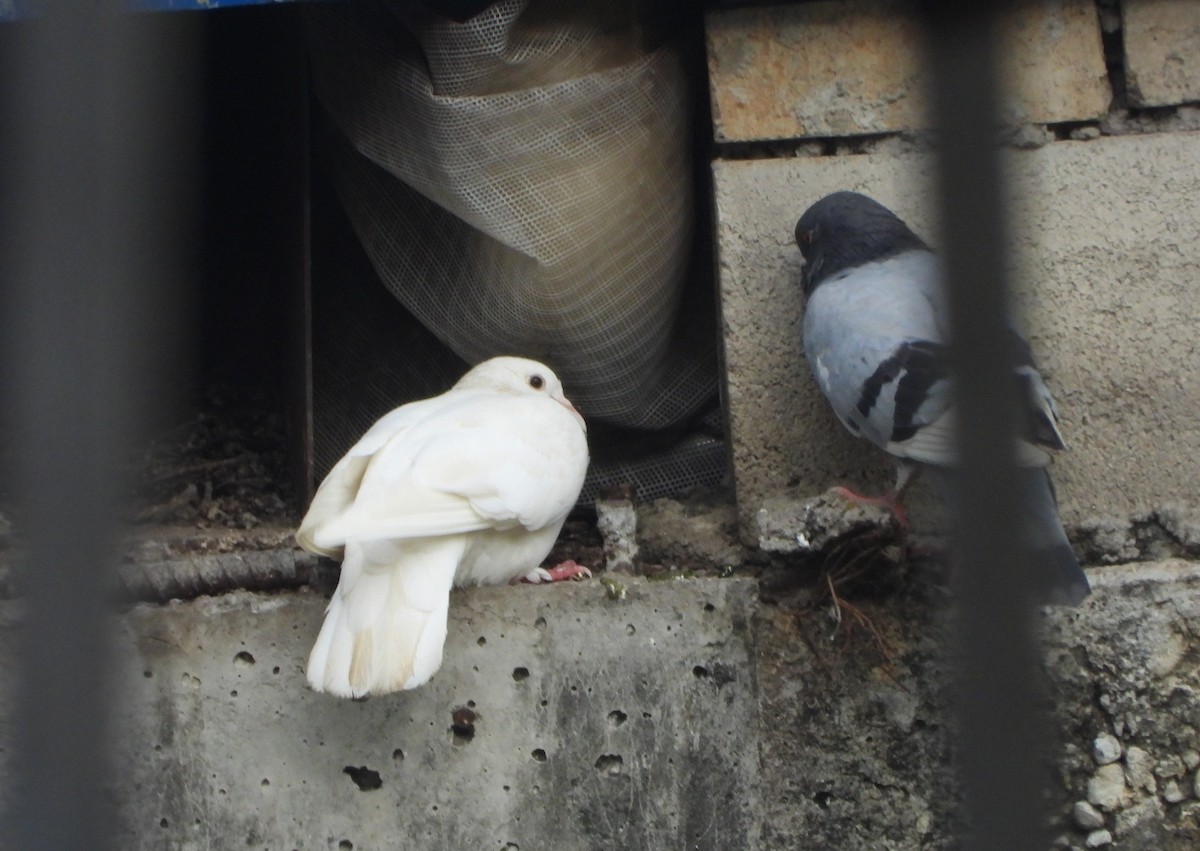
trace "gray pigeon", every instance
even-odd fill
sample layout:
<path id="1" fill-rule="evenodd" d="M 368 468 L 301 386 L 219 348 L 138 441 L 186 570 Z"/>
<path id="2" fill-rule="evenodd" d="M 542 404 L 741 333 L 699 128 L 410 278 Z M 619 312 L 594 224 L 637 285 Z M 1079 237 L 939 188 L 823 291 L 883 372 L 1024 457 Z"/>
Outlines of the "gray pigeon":
<path id="1" fill-rule="evenodd" d="M 920 238 L 890 210 L 864 195 L 843 190 L 820 199 L 799 218 L 794 235 L 805 260 L 802 281 L 806 304 L 803 327 L 804 351 L 820 388 L 847 429 L 895 456 L 898 468 L 896 488 L 881 501 L 895 509 L 921 467 L 948 469 L 954 465 L 954 415 L 948 351 L 949 323 L 938 258 Z M 1036 368 L 1028 342 L 1014 329 L 1010 332 L 1024 404 L 1019 451 L 1025 532 L 1031 549 L 1045 565 L 1046 587 L 1042 598 L 1057 604 L 1079 604 L 1091 591 L 1062 527 L 1048 471 L 1049 451 L 1065 448 L 1052 398 Z"/>

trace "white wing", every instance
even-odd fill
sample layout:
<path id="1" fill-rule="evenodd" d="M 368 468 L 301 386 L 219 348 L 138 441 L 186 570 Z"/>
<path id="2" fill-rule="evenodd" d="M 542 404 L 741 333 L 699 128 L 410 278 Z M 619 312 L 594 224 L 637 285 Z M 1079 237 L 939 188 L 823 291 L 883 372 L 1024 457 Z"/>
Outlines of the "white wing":
<path id="1" fill-rule="evenodd" d="M 296 533 L 297 540 L 304 549 L 333 558 L 341 558 L 341 546 L 321 546 L 315 540 L 316 531 L 333 520 L 353 504 L 365 472 L 374 454 L 388 442 L 413 426 L 435 416 L 446 403 L 448 394 L 412 402 L 393 410 L 378 420 L 331 470 L 320 485 L 307 512 Z"/>
<path id="2" fill-rule="evenodd" d="M 564 517 L 575 501 L 587 466 L 586 440 L 577 420 L 565 407 L 546 397 L 459 390 L 445 395 L 443 404 L 419 420 L 394 431 L 364 462 L 350 459 L 325 505 L 340 507 L 305 528 L 317 548 L 331 550 L 351 539 L 376 540 L 460 534 L 484 529 L 541 528 Z M 351 503 L 345 504 L 351 488 L 346 483 L 355 484 Z"/>

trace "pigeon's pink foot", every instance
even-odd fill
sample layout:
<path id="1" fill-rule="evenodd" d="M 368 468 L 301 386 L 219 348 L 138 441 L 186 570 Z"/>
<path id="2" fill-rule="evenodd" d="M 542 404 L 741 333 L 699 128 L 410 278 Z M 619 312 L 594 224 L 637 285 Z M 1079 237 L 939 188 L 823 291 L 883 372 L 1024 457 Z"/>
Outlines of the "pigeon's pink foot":
<path id="1" fill-rule="evenodd" d="M 552 568 L 547 569 L 539 567 L 520 578 L 520 581 L 533 584 L 537 584 L 545 582 L 553 582 L 579 578 L 591 578 L 592 574 L 588 568 L 578 564 L 572 560 L 568 560 Z"/>
<path id="2" fill-rule="evenodd" d="M 875 497 L 863 495 L 842 486 L 837 486 L 831 489 L 840 496 L 853 503 L 877 506 L 883 508 L 893 514 L 902 531 L 907 531 L 909 527 L 906 511 L 902 502 L 901 494 L 896 491 L 891 491 L 881 496 Z"/>

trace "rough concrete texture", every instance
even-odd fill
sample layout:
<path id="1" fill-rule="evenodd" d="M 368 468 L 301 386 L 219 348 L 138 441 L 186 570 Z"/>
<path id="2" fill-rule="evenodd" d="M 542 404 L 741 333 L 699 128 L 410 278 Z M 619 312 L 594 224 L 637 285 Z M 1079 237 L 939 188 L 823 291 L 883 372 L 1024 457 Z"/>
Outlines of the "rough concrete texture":
<path id="1" fill-rule="evenodd" d="M 759 681 L 762 694 L 764 848 L 879 849 L 886 851 L 964 847 L 955 842 L 957 786 L 951 765 L 951 656 L 946 650 L 951 625 L 936 595 L 924 596 L 916 586 L 899 597 L 859 603 L 885 644 L 861 629 L 845 640 L 846 631 L 814 611 L 799 619 L 785 606 L 763 606 L 759 630 Z M 1108 830 L 1115 851 L 1184 851 L 1200 844 L 1200 802 L 1196 787 L 1200 757 L 1200 668 L 1197 664 L 1200 570 L 1193 563 L 1165 562 L 1089 571 L 1095 592 L 1080 609 L 1049 609 L 1045 616 L 1046 656 L 1055 731 L 1061 743 L 1051 804 L 1056 848 L 1096 847 L 1100 830 Z M 1106 767 L 1093 755 L 1098 736 L 1114 737 L 1121 754 Z"/>
<path id="2" fill-rule="evenodd" d="M 609 571 L 632 572 L 638 553 L 637 532 L 637 514 L 631 499 L 598 499 L 595 504 L 598 531 L 602 537 L 605 557 L 605 568 Z"/>
<path id="3" fill-rule="evenodd" d="M 643 563 L 657 565 L 670 569 L 719 568 L 739 566 L 746 560 L 748 553 L 738 540 L 736 504 L 724 494 L 713 494 L 693 496 L 687 500 L 659 499 L 638 507 L 638 540 Z"/>
<path id="4" fill-rule="evenodd" d="M 716 137 L 721 142 L 853 135 L 909 130 L 925 126 L 920 28 L 907 4 L 886 0 L 840 0 L 787 6 L 710 11 L 706 19 L 710 88 Z M 1061 0 L 1054 2 L 1020 5 L 1009 18 L 1005 31 L 1006 121 L 1047 123 L 1099 118 L 1111 99 L 1095 4 L 1089 0 Z"/>
<path id="5" fill-rule="evenodd" d="M 1053 468 L 1063 517 L 1069 527 L 1110 520 L 1120 527 L 1169 503 L 1196 506 L 1195 483 L 1200 480 L 1200 373 L 1196 339 L 1200 316 L 1196 287 L 1200 272 L 1200 134 L 1180 133 L 1061 142 L 1007 156 L 1013 194 L 1012 225 L 1020 269 L 1015 281 L 1035 353 L 1057 401 L 1071 451 L 1059 455 Z M 868 492 L 888 488 L 894 475 L 887 457 L 846 433 L 819 394 L 802 354 L 798 327 L 802 311 L 799 283 L 800 255 L 793 243 L 794 222 L 809 204 L 833 190 L 850 189 L 873 195 L 936 244 L 927 192 L 932 164 L 917 155 L 867 155 L 754 161 L 719 161 L 714 164 L 719 268 L 729 420 L 737 497 L 744 540 L 755 542 L 754 516 L 763 501 L 789 488 L 813 495 L 838 482 Z"/>
<path id="6" fill-rule="evenodd" d="M 890 595 L 854 601 L 864 620 L 835 623 L 824 609 L 805 605 L 794 581 L 763 585 L 749 578 L 652 581 L 625 576 L 626 597 L 612 600 L 598 580 L 553 586 L 477 589 L 453 594 L 446 664 L 428 687 L 356 703 L 316 694 L 305 687 L 302 669 L 325 599 L 302 589 L 270 595 L 245 591 L 166 605 L 138 605 L 119 617 L 115 808 L 121 849 L 582 849 L 872 849 L 904 851 L 961 847 L 951 747 L 952 654 L 944 588 L 916 580 Z M 1106 830 L 1116 851 L 1184 851 L 1200 843 L 1200 635 L 1200 566 L 1171 561 L 1090 570 L 1095 594 L 1080 608 L 1045 612 L 1046 655 L 1054 727 L 1061 739 L 1049 804 L 1060 848 L 1095 847 Z M 19 603 L 0 603 L 0 668 L 5 667 L 19 621 Z M 0 681 L 0 740 L 6 739 L 8 681 Z"/>
<path id="7" fill-rule="evenodd" d="M 1200 846 L 1200 803 L 1196 788 L 1200 758 L 1200 637 L 1200 571 L 1194 563 L 1167 561 L 1151 565 L 1090 571 L 1095 594 L 1079 611 L 1060 610 L 1047 623 L 1048 663 L 1059 730 L 1066 747 L 1058 767 L 1066 789 L 1088 804 L 1104 821 L 1096 827 L 1094 815 L 1073 804 L 1062 823 L 1077 828 L 1072 847 L 1082 847 L 1095 830 L 1108 829 L 1117 849 L 1193 849 Z"/>
<path id="8" fill-rule="evenodd" d="M 541 587 L 507 587 L 454 592 L 444 667 L 429 685 L 414 691 L 356 702 L 314 693 L 304 683 L 303 666 L 326 600 L 298 592 L 269 596 L 244 592 L 172 605 L 136 607 L 121 620 L 122 703 L 119 743 L 123 830 L 120 848 L 558 849 L 694 847 L 716 849 L 752 847 L 759 820 L 751 792 L 757 788 L 757 691 L 751 654 L 756 585 L 748 580 L 656 583 L 627 579 L 627 599 L 611 601 L 596 581 Z"/>
<path id="9" fill-rule="evenodd" d="M 1165 106 L 1200 100 L 1200 3 L 1172 0 L 1123 0 L 1121 6 L 1127 88 L 1131 103 L 1142 106 Z"/>
<path id="10" fill-rule="evenodd" d="M 803 500 L 788 496 L 772 497 L 764 501 L 756 516 L 759 548 L 767 552 L 795 554 L 803 554 L 822 551 L 839 538 L 850 535 L 889 530 L 895 523 L 895 517 L 884 508 L 876 505 L 851 501 L 831 488 L 821 495 Z"/>

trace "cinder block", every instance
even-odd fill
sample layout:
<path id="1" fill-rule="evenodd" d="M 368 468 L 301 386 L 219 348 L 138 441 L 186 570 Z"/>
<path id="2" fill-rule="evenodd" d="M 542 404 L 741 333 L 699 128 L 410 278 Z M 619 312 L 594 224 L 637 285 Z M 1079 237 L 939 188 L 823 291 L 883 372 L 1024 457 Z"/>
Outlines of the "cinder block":
<path id="1" fill-rule="evenodd" d="M 706 19 L 710 83 L 716 139 L 721 142 L 858 135 L 916 129 L 925 126 L 920 26 L 906 3 L 883 0 L 840 0 L 787 6 L 712 11 Z M 1111 100 L 1096 10 L 1091 0 L 1062 0 L 1053 3 L 1019 4 L 1010 15 L 1004 33 L 1005 78 L 1007 82 L 1006 120 L 1012 123 L 1044 123 L 1091 119 L 1103 114 Z"/>
<path id="2" fill-rule="evenodd" d="M 1055 143 L 1037 150 L 1011 152 L 1012 226 L 1020 263 L 1016 283 L 1034 349 L 1059 405 L 1071 450 L 1059 456 L 1053 469 L 1064 519 L 1069 526 L 1102 517 L 1126 519 L 1171 501 L 1195 502 L 1200 472 L 1200 289 L 1200 133 L 1177 133 Z M 865 192 L 887 205 L 936 245 L 927 193 L 932 164 L 917 156 L 861 155 L 715 163 L 719 266 L 729 416 L 742 537 L 753 541 L 753 515 L 764 499 L 792 485 L 813 495 L 838 482 L 878 491 L 890 485 L 893 470 L 885 455 L 845 432 L 820 396 L 802 354 L 798 323 L 802 314 L 799 253 L 792 240 L 795 221 L 811 202 L 841 188 Z"/>
<path id="3" fill-rule="evenodd" d="M 572 851 L 601 847 L 753 848 L 758 828 L 758 701 L 752 628 L 759 593 L 754 579 L 688 580 L 667 583 L 627 577 L 625 599 L 613 600 L 598 581 L 475 589 L 453 592 L 444 665 L 430 683 L 416 690 L 352 701 L 312 692 L 304 682 L 304 663 L 327 601 L 318 594 L 234 594 L 165 606 L 137 606 L 122 619 L 115 659 L 121 710 L 114 714 L 114 749 L 123 790 L 117 811 L 121 832 L 115 847 L 134 849 L 246 847 L 296 848 L 553 849 Z M 0 623 L 0 663 L 13 637 Z M 0 687 L 0 732 L 4 729 L 4 689 Z"/>
<path id="4" fill-rule="evenodd" d="M 1143 106 L 1171 105 L 1200 100 L 1200 3 L 1175 0 L 1124 0 L 1121 5 L 1128 92 L 1131 102 Z"/>

